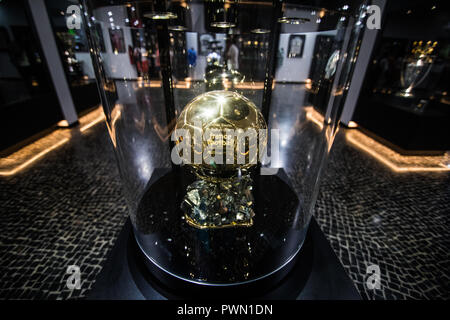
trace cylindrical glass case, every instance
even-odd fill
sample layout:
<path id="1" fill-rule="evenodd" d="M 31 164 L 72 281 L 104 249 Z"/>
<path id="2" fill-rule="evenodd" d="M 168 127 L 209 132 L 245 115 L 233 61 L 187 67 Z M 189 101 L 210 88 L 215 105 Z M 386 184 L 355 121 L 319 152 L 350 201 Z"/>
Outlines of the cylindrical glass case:
<path id="1" fill-rule="evenodd" d="M 108 128 L 117 158 L 136 241 L 145 258 L 162 272 L 190 283 L 223 286 L 239 285 L 265 278 L 286 266 L 301 250 L 313 211 L 318 189 L 319 176 L 336 134 L 340 110 L 357 49 L 361 22 L 359 15 L 351 14 L 350 7 L 320 8 L 297 5 L 288 1 L 126 1 L 83 0 L 84 23 L 88 32 L 93 60 Z"/>

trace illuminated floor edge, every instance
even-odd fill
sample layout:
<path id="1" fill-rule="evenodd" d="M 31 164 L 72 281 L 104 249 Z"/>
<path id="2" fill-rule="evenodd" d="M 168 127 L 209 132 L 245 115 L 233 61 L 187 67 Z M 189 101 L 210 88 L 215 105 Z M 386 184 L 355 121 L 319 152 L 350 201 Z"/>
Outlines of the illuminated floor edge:
<path id="1" fill-rule="evenodd" d="M 0 158 L 0 176 L 10 176 L 19 172 L 28 167 L 48 153 L 67 143 L 70 139 L 74 131 L 84 132 L 93 126 L 104 120 L 104 116 L 101 107 L 97 108 L 79 119 L 80 124 L 79 127 L 71 129 L 56 129 L 46 136 L 25 146 L 19 150 L 5 157 Z M 358 130 L 347 130 L 346 135 L 346 139 L 351 145 L 368 154 L 391 169 L 396 172 L 435 172 L 450 171 L 450 167 L 445 165 L 445 156 L 405 156 L 398 153 L 386 146 L 380 143 Z M 323 116 L 311 107 L 305 107 L 306 115 L 307 119 L 313 122 L 322 130 L 324 125 Z"/>
<path id="2" fill-rule="evenodd" d="M 388 147 L 378 142 L 364 133 L 357 129 L 350 129 L 345 132 L 346 139 L 351 145 L 366 153 L 394 171 L 397 172 L 437 172 L 450 171 L 450 161 L 449 165 L 445 165 L 446 160 L 446 156 L 405 156 L 400 154 Z M 321 129 L 323 129 L 324 123 L 324 117 L 312 107 L 306 107 L 306 117 Z M 352 128 L 357 125 L 352 121 Z"/>
<path id="3" fill-rule="evenodd" d="M 360 131 L 356 130 L 350 130 L 346 132 L 346 140 L 352 145 L 365 152 L 394 171 L 399 172 L 431 172 L 450 171 L 450 167 L 444 165 L 445 156 L 404 156 L 371 138 Z"/>
<path id="4" fill-rule="evenodd" d="M 30 166 L 36 161 L 40 159 L 50 152 L 58 148 L 68 142 L 74 133 L 78 131 L 82 133 L 84 132 L 93 126 L 104 120 L 104 116 L 101 107 L 99 107 L 83 116 L 79 120 L 79 126 L 74 128 L 57 128 L 47 135 L 27 145 L 15 152 L 5 157 L 0 158 L 0 176 L 10 176 L 15 174 Z"/>

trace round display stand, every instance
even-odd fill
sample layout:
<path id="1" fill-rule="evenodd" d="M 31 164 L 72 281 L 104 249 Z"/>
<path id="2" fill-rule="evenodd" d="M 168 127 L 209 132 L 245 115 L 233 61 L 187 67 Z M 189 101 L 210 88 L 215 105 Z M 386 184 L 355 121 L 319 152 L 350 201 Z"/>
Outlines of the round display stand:
<path id="1" fill-rule="evenodd" d="M 291 261 L 278 271 L 266 277 L 248 283 L 225 286 L 215 285 L 201 285 L 183 280 L 166 272 L 149 260 L 139 247 L 135 240 L 133 235 L 130 235 L 127 251 L 128 255 L 128 264 L 134 281 L 138 288 L 145 298 L 150 299 L 154 296 L 154 290 L 158 291 L 161 295 L 169 299 L 190 299 L 194 298 L 219 299 L 251 298 L 260 299 L 295 299 L 300 294 L 310 275 L 312 267 L 313 257 L 313 243 L 312 238 L 308 233 L 301 250 L 298 253 Z"/>
<path id="2" fill-rule="evenodd" d="M 290 186 L 287 178 L 283 171 L 275 175 L 252 175 L 253 182 L 254 209 L 255 213 L 253 225 L 249 227 L 242 227 L 211 229 L 198 229 L 186 223 L 180 204 L 185 193 L 186 187 L 197 178 L 188 171 L 180 167 L 176 170 L 164 169 L 156 169 L 138 207 L 134 232 L 137 252 L 147 269 L 147 279 L 166 296 L 175 297 L 180 296 L 187 297 L 191 294 L 208 296 L 212 294 L 217 295 L 261 296 L 270 292 L 288 275 L 294 265 L 300 263 L 306 277 L 308 274 L 308 263 L 313 259 L 307 255 L 311 252 L 305 242 L 306 231 L 287 227 L 292 225 L 301 218 L 301 201 Z M 301 287 L 300 283 L 296 283 L 296 288 Z"/>

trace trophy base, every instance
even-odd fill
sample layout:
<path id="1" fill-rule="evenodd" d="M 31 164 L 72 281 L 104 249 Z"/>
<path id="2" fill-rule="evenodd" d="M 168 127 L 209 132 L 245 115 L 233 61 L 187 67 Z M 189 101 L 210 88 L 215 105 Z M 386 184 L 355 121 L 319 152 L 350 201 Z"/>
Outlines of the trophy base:
<path id="1" fill-rule="evenodd" d="M 235 221 L 225 221 L 219 228 L 200 228 L 191 224 L 199 224 L 198 220 L 189 222 L 181 206 L 191 185 L 197 181 L 196 176 L 189 170 L 182 168 L 172 169 L 156 169 L 139 204 L 133 221 L 137 243 L 150 264 L 156 267 L 161 275 L 168 274 L 184 282 L 204 286 L 237 286 L 260 280 L 283 269 L 299 252 L 305 239 L 308 223 L 303 213 L 302 201 L 291 186 L 285 173 L 282 169 L 275 175 L 266 176 L 254 174 L 244 180 L 237 188 L 246 190 L 251 180 L 251 193 L 254 199 L 252 206 L 254 216 L 242 223 L 253 223 L 245 227 L 222 227 Z M 207 215 L 202 223 L 206 221 L 215 215 Z M 190 211 L 187 217 L 192 218 Z M 232 214 L 231 220 L 237 217 Z M 205 188 L 203 181 L 200 186 Z M 224 185 L 217 186 L 222 189 Z M 198 183 L 193 185 L 199 187 Z"/>
<path id="2" fill-rule="evenodd" d="M 188 186 L 187 191 L 181 206 L 185 213 L 186 222 L 193 227 L 201 229 L 216 228 L 245 227 L 249 227 L 253 225 L 253 216 L 255 215 L 252 207 L 254 200 L 252 194 L 252 180 L 249 175 L 237 178 L 227 179 L 220 181 L 212 182 L 204 180 L 198 180 Z"/>
<path id="3" fill-rule="evenodd" d="M 191 290 L 183 290 L 185 283 L 168 274 L 162 274 L 158 267 L 148 260 L 136 243 L 133 233 L 133 228 L 128 218 L 103 266 L 87 296 L 87 300 L 138 300 L 147 299 L 154 300 L 203 298 L 212 301 L 222 302 L 229 298 L 259 299 L 336 300 L 360 300 L 361 298 L 352 281 L 348 276 L 320 228 L 313 217 L 310 224 L 307 236 L 301 250 L 293 261 L 275 275 L 249 286 L 231 287 L 208 287 L 191 285 Z M 162 304 L 162 309 L 167 308 L 166 304 Z"/>
<path id="4" fill-rule="evenodd" d="M 294 256 L 278 269 L 271 273 L 257 279 L 244 282 L 230 283 L 226 284 L 222 283 L 204 283 L 182 278 L 163 268 L 147 255 L 135 234 L 136 241 L 133 241 L 133 251 L 137 253 L 137 258 L 140 264 L 139 274 L 145 277 L 146 282 L 151 285 L 154 289 L 164 297 L 170 299 L 183 299 L 195 297 L 198 299 L 228 299 L 231 297 L 248 299 L 249 297 L 267 299 L 295 299 L 303 289 L 311 273 L 313 256 L 313 245 L 309 235 L 305 239 L 301 250 L 297 251 Z M 292 277 L 293 269 L 297 269 L 296 274 Z M 289 279 L 294 283 L 289 283 Z M 148 298 L 153 298 L 150 294 Z"/>

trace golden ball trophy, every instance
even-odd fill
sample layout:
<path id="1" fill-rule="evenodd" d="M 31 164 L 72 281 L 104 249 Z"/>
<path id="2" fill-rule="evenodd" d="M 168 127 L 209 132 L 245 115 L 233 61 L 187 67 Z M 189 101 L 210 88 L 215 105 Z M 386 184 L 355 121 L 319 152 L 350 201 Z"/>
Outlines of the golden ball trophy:
<path id="1" fill-rule="evenodd" d="M 178 146 L 184 141 L 190 149 L 184 155 L 184 163 L 189 166 L 199 179 L 188 186 L 185 197 L 181 204 L 187 223 L 192 226 L 200 229 L 245 226 L 251 226 L 253 222 L 254 211 L 253 210 L 252 181 L 249 170 L 257 164 L 258 157 L 265 149 L 267 142 L 267 125 L 262 115 L 253 102 L 236 92 L 219 90 L 208 92 L 198 96 L 186 105 L 177 120 L 175 131 L 177 138 L 176 142 Z M 183 131 L 188 133 L 188 137 L 194 137 L 194 141 L 185 141 L 185 137 L 179 133 Z"/>

